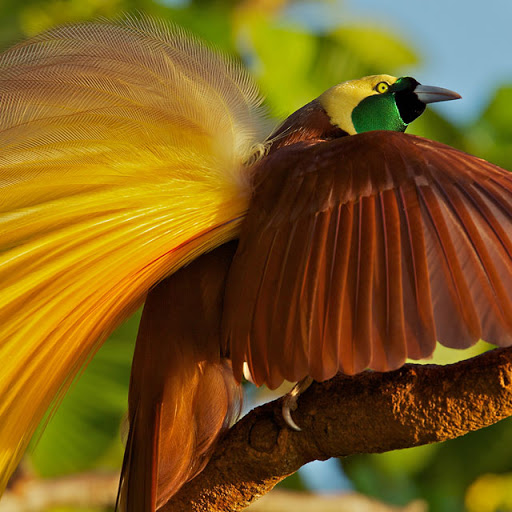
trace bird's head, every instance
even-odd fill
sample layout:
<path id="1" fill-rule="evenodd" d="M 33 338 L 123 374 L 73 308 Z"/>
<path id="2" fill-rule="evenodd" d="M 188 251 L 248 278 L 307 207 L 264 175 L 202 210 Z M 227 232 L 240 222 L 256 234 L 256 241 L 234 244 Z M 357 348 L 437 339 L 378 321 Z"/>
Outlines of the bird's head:
<path id="1" fill-rule="evenodd" d="M 350 135 L 373 130 L 381 130 L 404 131 L 409 124 L 423 113 L 428 103 L 459 99 L 460 95 L 452 91 L 442 88 L 422 85 L 413 78 L 409 77 L 396 78 L 388 75 L 376 75 L 341 83 L 329 89 L 318 98 L 319 105 L 325 110 L 331 124 Z"/>
<path id="2" fill-rule="evenodd" d="M 329 89 L 320 96 L 289 116 L 268 139 L 270 151 L 275 151 L 281 147 L 301 141 L 325 141 L 344 136 L 375 130 L 405 131 L 407 125 L 422 114 L 428 103 L 444 101 L 461 98 L 459 94 L 443 88 L 422 85 L 412 77 L 397 78 L 387 75 L 375 75 L 341 83 Z"/>

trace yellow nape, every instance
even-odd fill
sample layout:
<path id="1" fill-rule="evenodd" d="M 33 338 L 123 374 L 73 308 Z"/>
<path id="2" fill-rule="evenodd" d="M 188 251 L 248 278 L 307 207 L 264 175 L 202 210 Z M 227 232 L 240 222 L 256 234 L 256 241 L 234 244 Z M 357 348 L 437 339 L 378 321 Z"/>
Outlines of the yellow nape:
<path id="1" fill-rule="evenodd" d="M 398 78 L 384 74 L 381 75 L 374 75 L 355 80 L 352 80 L 341 83 L 325 91 L 318 99 L 320 103 L 328 115 L 332 124 L 339 127 L 350 135 L 357 134 L 352 121 L 352 113 L 355 107 L 365 98 L 369 96 L 379 94 L 376 88 L 382 81 L 390 86 L 396 82 Z"/>
<path id="2" fill-rule="evenodd" d="M 0 56 L 2 110 L 0 114 L 0 366 L 0 493 L 17 465 L 33 433 L 50 405 L 60 398 L 79 371 L 113 329 L 142 303 L 147 292 L 155 283 L 190 260 L 236 236 L 251 193 L 243 165 L 259 138 L 262 121 L 257 90 L 239 66 L 196 42 L 180 31 L 149 21 L 128 20 L 118 24 L 85 24 L 57 29 L 13 48 Z"/>

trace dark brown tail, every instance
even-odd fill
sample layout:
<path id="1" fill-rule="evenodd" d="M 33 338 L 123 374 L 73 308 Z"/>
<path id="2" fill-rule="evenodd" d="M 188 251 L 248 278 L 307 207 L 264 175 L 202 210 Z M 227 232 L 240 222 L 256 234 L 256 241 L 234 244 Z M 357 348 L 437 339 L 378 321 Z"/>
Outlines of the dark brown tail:
<path id="1" fill-rule="evenodd" d="M 200 258 L 161 283 L 149 293 L 143 312 L 133 360 L 129 397 L 129 431 L 119 490 L 118 507 L 122 512 L 153 512 L 167 501 L 180 487 L 203 469 L 221 432 L 234 418 L 238 412 L 240 388 L 233 376 L 229 363 L 221 357 L 220 330 L 225 279 L 235 248 L 234 244 L 228 244 Z"/>

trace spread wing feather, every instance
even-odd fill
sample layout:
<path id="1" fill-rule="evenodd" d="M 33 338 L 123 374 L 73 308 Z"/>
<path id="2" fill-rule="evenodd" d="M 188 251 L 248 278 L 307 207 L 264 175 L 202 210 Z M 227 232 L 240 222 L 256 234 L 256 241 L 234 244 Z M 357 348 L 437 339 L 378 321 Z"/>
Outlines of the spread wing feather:
<path id="1" fill-rule="evenodd" d="M 32 434 L 51 403 L 63 393 L 74 376 L 112 330 L 142 303 L 148 288 L 194 257 L 236 236 L 249 196 L 248 177 L 241 171 L 262 126 L 258 94 L 245 72 L 235 63 L 205 47 L 181 31 L 152 21 L 128 19 L 117 24 L 84 24 L 58 28 L 12 48 L 0 56 L 0 360 L 0 491 L 6 484 Z"/>
<path id="2" fill-rule="evenodd" d="M 481 338 L 498 345 L 512 344 L 512 176 L 505 170 L 449 147 L 417 137 L 391 132 L 374 132 L 311 145 L 300 143 L 272 152 L 257 168 L 255 190 L 228 281 L 223 332 L 230 345 L 235 373 L 240 376 L 242 362 L 247 361 L 255 381 L 275 387 L 285 378 L 294 382 L 308 375 L 318 380 L 328 379 L 339 370 L 352 374 L 369 367 L 381 371 L 399 367 L 408 358 L 420 359 L 432 354 L 436 340 L 449 347 L 466 348 Z M 253 281 L 248 287 L 244 275 Z"/>

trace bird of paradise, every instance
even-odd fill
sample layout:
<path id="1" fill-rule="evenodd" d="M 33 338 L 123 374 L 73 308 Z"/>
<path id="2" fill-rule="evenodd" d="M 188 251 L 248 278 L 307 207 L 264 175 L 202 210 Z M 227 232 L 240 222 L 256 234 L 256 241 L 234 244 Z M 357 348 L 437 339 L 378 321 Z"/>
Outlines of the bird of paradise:
<path id="1" fill-rule="evenodd" d="M 129 402 L 129 430 L 118 507 L 128 511 L 153 511 L 167 501 L 181 486 L 203 468 L 220 432 L 234 418 L 244 364 L 256 384 L 276 387 L 284 380 L 327 379 L 342 371 L 350 375 L 368 368 L 383 371 L 399 368 L 407 358 L 420 359 L 432 354 L 436 340 L 450 347 L 467 347 L 481 338 L 498 345 L 512 345 L 512 176 L 494 165 L 438 143 L 401 133 L 423 112 L 427 103 L 458 98 L 452 91 L 421 85 L 410 77 L 374 76 L 337 85 L 292 115 L 269 137 L 258 91 L 242 67 L 179 30 L 154 21 L 129 19 L 119 23 L 89 23 L 58 28 L 15 46 L 0 57 L 0 489 L 5 487 L 38 424 L 114 328 L 145 302 L 132 368 Z"/>

